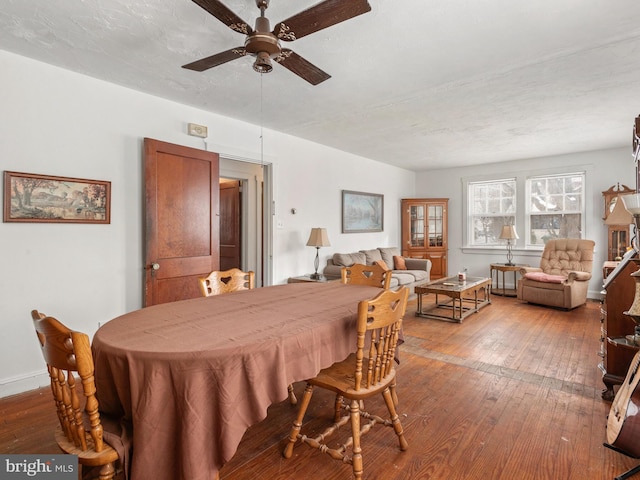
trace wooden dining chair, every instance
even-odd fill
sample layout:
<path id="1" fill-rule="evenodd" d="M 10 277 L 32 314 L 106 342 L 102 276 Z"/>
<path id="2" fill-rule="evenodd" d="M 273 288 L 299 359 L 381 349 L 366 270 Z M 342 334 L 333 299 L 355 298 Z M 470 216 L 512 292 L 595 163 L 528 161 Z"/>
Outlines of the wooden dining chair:
<path id="1" fill-rule="evenodd" d="M 386 289 L 390 288 L 391 276 L 392 272 L 385 266 L 375 261 L 372 265 L 354 264 L 349 267 L 343 267 L 341 270 L 341 280 L 343 284 L 352 284 L 367 285 L 379 287 Z M 397 397 L 395 391 L 395 380 L 391 387 L 391 391 L 397 406 Z M 364 409 L 364 401 L 360 401 L 361 409 Z"/>
<path id="2" fill-rule="evenodd" d="M 390 389 L 396 375 L 394 360 L 396 348 L 408 297 L 408 288 L 402 287 L 397 290 L 384 290 L 371 300 L 361 301 L 358 306 L 357 331 L 357 351 L 344 360 L 324 369 L 314 378 L 307 381 L 307 385 L 300 403 L 299 412 L 293 423 L 283 455 L 286 459 L 292 456 L 294 446 L 298 439 L 310 446 L 328 454 L 331 458 L 352 464 L 354 478 L 361 479 L 363 475 L 363 463 L 361 445 L 361 436 L 369 431 L 376 424 L 393 427 L 399 440 L 400 449 L 404 451 L 408 446 Z M 344 412 L 339 419 L 334 419 L 335 423 L 313 438 L 301 434 L 301 426 L 315 387 L 320 387 L 335 392 L 338 398 L 343 397 L 351 401 L 348 406 L 336 405 L 336 410 L 340 407 Z M 388 419 L 361 411 L 361 401 L 380 393 L 383 397 L 389 414 Z M 351 436 L 337 448 L 331 448 L 325 443 L 326 439 L 349 421 L 351 425 Z M 361 417 L 366 421 L 365 425 L 361 426 Z M 350 446 L 351 456 L 347 453 Z"/>
<path id="3" fill-rule="evenodd" d="M 341 269 L 341 280 L 343 284 L 349 284 L 368 285 L 380 287 L 386 289 L 390 288 L 391 276 L 392 272 L 376 263 L 372 265 L 356 264 Z"/>
<path id="4" fill-rule="evenodd" d="M 103 480 L 114 479 L 116 463 L 119 459 L 118 452 L 103 440 L 103 427 L 101 421 L 94 380 L 94 365 L 89 338 L 86 334 L 70 330 L 55 318 L 46 316 L 34 309 L 31 314 L 41 350 L 45 360 L 50 378 L 51 388 L 57 411 L 59 422 L 55 432 L 55 440 L 62 451 L 67 454 L 77 455 L 79 464 L 83 467 L 99 467 L 92 478 Z M 82 392 L 85 398 L 85 405 L 83 410 L 76 384 L 76 373 L 80 378 Z"/>
<path id="5" fill-rule="evenodd" d="M 245 272 L 237 268 L 233 268 L 225 271 L 213 271 L 206 277 L 199 278 L 199 285 L 202 296 L 206 297 L 214 295 L 242 290 L 253 289 L 254 287 L 255 275 L 253 271 Z"/>

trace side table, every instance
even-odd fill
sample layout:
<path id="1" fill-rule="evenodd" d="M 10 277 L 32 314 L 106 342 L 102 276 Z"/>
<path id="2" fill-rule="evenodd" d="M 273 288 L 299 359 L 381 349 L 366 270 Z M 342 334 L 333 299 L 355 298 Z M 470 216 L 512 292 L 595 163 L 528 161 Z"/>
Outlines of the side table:
<path id="1" fill-rule="evenodd" d="M 497 263 L 490 264 L 490 277 L 492 281 L 491 293 L 495 295 L 508 296 L 515 297 L 517 294 L 516 286 L 517 282 L 517 275 L 520 268 L 530 266 L 526 264 L 521 264 L 509 265 Z M 505 272 L 513 272 L 514 288 L 506 288 L 505 283 Z M 493 280 L 493 275 L 496 271 L 496 280 L 494 284 Z M 502 282 L 500 282 L 500 271 L 502 274 Z"/>

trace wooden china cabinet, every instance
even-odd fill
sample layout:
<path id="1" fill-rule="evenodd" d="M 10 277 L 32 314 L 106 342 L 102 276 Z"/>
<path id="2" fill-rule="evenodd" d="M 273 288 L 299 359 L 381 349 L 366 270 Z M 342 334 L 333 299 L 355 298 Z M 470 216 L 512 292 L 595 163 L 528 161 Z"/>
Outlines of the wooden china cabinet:
<path id="1" fill-rule="evenodd" d="M 402 253 L 404 257 L 430 259 L 432 264 L 430 278 L 437 279 L 447 276 L 447 264 L 448 244 L 447 240 L 448 218 L 448 198 L 416 198 L 412 199 L 402 199 L 401 204 L 402 232 Z"/>

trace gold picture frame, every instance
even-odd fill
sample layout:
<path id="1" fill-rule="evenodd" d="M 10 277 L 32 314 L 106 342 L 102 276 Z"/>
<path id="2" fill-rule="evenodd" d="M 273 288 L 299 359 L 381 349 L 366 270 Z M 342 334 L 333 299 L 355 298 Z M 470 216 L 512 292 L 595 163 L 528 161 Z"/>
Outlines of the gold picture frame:
<path id="1" fill-rule="evenodd" d="M 110 224 L 111 182 L 85 179 L 6 171 L 4 171 L 4 201 L 3 222 Z"/>

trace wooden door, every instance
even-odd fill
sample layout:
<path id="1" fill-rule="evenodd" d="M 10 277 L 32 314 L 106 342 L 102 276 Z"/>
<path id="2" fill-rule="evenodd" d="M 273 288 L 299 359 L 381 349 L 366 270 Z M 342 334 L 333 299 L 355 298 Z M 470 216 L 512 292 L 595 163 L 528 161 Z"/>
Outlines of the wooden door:
<path id="1" fill-rule="evenodd" d="M 200 295 L 197 278 L 219 268 L 219 159 L 218 154 L 149 139 L 144 139 L 146 225 L 145 306 L 198 297 Z"/>
<path id="2" fill-rule="evenodd" d="M 220 270 L 227 270 L 231 268 L 241 268 L 241 208 L 240 185 L 240 181 L 220 182 Z"/>

